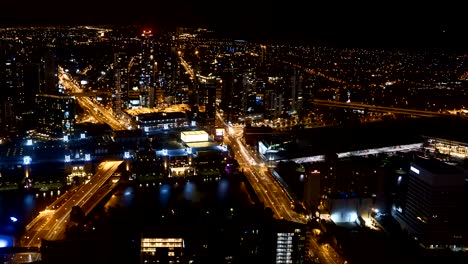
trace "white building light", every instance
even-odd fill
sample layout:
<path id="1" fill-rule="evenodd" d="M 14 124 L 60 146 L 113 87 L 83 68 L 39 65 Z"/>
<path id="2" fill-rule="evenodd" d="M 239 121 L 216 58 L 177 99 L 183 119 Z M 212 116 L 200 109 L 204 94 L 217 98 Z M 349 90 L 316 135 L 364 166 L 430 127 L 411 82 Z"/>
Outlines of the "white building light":
<path id="1" fill-rule="evenodd" d="M 419 169 L 416 168 L 412 166 L 410 166 L 410 170 L 417 174 L 421 173 L 420 172 Z"/>
<path id="2" fill-rule="evenodd" d="M 24 165 L 28 165 L 31 164 L 32 160 L 33 159 L 29 156 L 24 156 L 23 159 L 23 163 Z"/>

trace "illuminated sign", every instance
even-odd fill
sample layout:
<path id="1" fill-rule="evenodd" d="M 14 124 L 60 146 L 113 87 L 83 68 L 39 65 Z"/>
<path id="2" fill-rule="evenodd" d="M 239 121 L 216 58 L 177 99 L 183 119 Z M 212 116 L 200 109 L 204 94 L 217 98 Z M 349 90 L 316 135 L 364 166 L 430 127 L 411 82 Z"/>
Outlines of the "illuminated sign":
<path id="1" fill-rule="evenodd" d="M 191 126 L 196 126 L 196 121 L 191 121 Z"/>
<path id="2" fill-rule="evenodd" d="M 85 133 L 81 133 L 80 136 L 81 139 L 84 139 L 86 137 Z"/>
<path id="3" fill-rule="evenodd" d="M 63 141 L 66 142 L 69 140 L 68 135 L 66 135 L 63 137 Z"/>
<path id="4" fill-rule="evenodd" d="M 181 132 L 181 140 L 187 143 L 192 142 L 205 142 L 209 141 L 208 133 L 207 133 L 204 131 L 183 131 L 185 132 Z"/>
<path id="5" fill-rule="evenodd" d="M 217 136 L 223 136 L 224 134 L 224 129 L 222 128 L 216 128 L 216 133 L 215 131 L 216 135 Z"/>
<path id="6" fill-rule="evenodd" d="M 188 147 L 186 150 L 188 154 L 192 154 L 192 148 Z"/>
<path id="7" fill-rule="evenodd" d="M 417 174 L 421 173 L 420 172 L 419 169 L 416 168 L 412 166 L 410 166 L 410 170 Z"/>
<path id="8" fill-rule="evenodd" d="M 85 161 L 90 161 L 91 159 L 91 158 L 90 154 L 85 154 Z"/>
<path id="9" fill-rule="evenodd" d="M 124 157 L 125 159 L 129 159 L 130 158 L 130 154 L 127 150 L 125 153 L 124 151 Z"/>
<path id="10" fill-rule="evenodd" d="M 162 149 L 162 154 L 165 156 L 169 155 L 168 154 L 168 150 L 166 149 Z"/>
<path id="11" fill-rule="evenodd" d="M 68 162 L 66 163 L 71 162 L 71 156 L 69 155 L 65 155 L 65 162 Z"/>
<path id="12" fill-rule="evenodd" d="M 165 130 L 169 129 L 169 127 L 167 123 L 163 125 Z"/>
<path id="13" fill-rule="evenodd" d="M 28 139 L 26 143 L 26 145 L 30 146 L 34 144 L 33 143 L 32 139 Z"/>

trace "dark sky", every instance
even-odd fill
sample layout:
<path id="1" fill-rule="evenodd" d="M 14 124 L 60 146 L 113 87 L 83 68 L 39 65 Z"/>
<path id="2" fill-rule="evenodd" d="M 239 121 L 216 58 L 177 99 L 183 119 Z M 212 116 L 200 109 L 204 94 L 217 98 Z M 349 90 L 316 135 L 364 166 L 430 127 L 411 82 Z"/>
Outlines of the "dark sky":
<path id="1" fill-rule="evenodd" d="M 65 1 L 49 0 L 36 1 L 12 0 L 3 2 L 0 11 L 0 24 L 15 23 L 24 24 L 31 23 L 54 24 L 68 23 L 127 24 L 156 24 L 162 26 L 179 26 L 202 25 L 222 29 L 240 34 L 259 37 L 274 36 L 286 36 L 292 38 L 304 38 L 312 40 L 328 40 L 345 45 L 354 43 L 363 46 L 381 45 L 392 46 L 463 46 L 468 44 L 464 36 L 468 28 L 468 24 L 464 18 L 462 6 L 445 1 L 437 1 L 433 4 L 426 2 L 417 6 L 404 4 L 386 0 L 376 1 L 372 4 L 347 1 L 343 3 L 331 0 L 325 1 L 313 1 L 281 0 L 277 1 L 249 0 L 227 1 L 202 0 L 198 1 L 176 0 L 167 1 L 129 0 L 69 0 Z"/>

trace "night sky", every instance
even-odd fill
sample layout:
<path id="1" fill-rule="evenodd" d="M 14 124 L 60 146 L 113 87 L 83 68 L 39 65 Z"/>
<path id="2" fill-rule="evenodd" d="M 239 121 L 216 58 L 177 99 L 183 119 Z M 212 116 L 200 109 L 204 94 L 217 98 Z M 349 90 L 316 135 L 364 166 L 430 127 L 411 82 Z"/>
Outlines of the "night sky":
<path id="1" fill-rule="evenodd" d="M 284 37 L 299 39 L 330 41 L 339 45 L 380 46 L 462 47 L 468 44 L 464 36 L 468 25 L 462 13 L 463 7 L 445 1 L 437 1 L 433 4 L 426 2 L 421 6 L 410 5 L 384 0 L 371 4 L 348 1 L 341 3 L 337 1 L 299 1 L 295 0 L 283 1 L 257 1 L 253 0 L 223 1 L 206 0 L 196 1 L 179 0 L 163 1 L 129 0 L 125 1 L 95 0 L 85 0 L 59 1 L 55 0 L 27 1 L 16 0 L 3 2 L 0 11 L 0 23 L 4 25 L 11 24 L 33 24 L 37 23 L 54 25 L 87 23 L 100 24 L 150 24 L 162 27 L 185 26 L 203 26 L 234 33 L 240 36 L 263 38 Z"/>

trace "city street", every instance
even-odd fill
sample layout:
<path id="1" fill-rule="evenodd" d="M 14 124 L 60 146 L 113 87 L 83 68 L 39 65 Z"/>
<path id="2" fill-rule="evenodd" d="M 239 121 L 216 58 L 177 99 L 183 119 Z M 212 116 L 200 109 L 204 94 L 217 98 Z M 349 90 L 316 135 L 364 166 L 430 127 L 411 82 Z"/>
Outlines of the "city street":
<path id="1" fill-rule="evenodd" d="M 304 215 L 299 214 L 294 211 L 291 206 L 291 202 L 292 202 L 271 173 L 268 167 L 265 163 L 243 144 L 241 139 L 242 137 L 243 128 L 239 126 L 234 128 L 231 126 L 226 124 L 226 130 L 229 132 L 225 134 L 225 143 L 231 146 L 235 153 L 235 157 L 240 165 L 240 169 L 243 171 L 259 198 L 266 206 L 271 208 L 276 218 L 301 223 L 306 223 L 306 219 Z M 224 122 L 222 116 L 217 112 L 217 117 L 223 124 Z"/>

